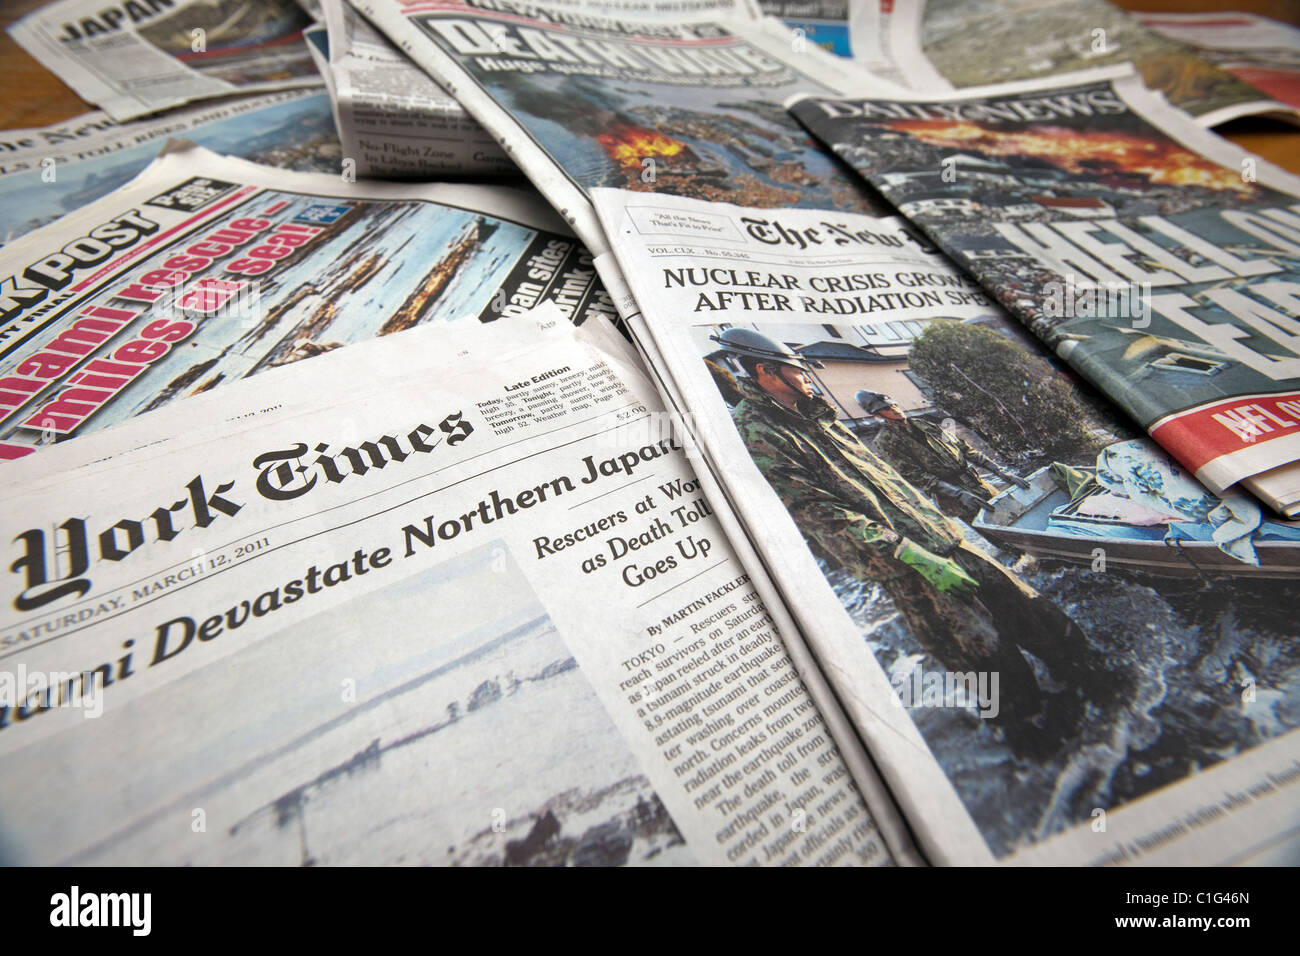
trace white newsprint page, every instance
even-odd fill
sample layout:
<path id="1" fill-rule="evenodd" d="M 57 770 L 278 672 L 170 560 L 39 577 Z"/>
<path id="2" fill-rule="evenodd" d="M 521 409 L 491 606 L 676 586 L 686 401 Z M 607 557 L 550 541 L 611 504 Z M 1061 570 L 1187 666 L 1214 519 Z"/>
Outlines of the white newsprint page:
<path id="1" fill-rule="evenodd" d="M 322 3 L 328 32 L 328 80 L 345 157 L 353 160 L 357 177 L 431 179 L 450 174 L 518 175 L 518 170 L 488 134 L 452 97 L 360 17 L 344 0 L 326 0 Z"/>
<path id="2" fill-rule="evenodd" d="M 1105 864 L 1234 863 L 1296 859 L 1300 776 L 1300 661 L 1294 629 L 1300 524 L 1270 519 L 1248 494 L 1213 495 L 1125 422 L 901 219 L 792 209 L 761 209 L 597 188 L 595 207 L 654 343 L 646 350 L 691 420 L 691 429 L 810 649 L 871 753 L 928 858 L 935 863 Z"/>
<path id="3" fill-rule="evenodd" d="M 553 305 L 510 323 L 417 329 L 267 374 L 15 463 L 3 521 L 12 556 L 0 635 L 0 829 L 20 861 L 50 863 L 498 864 L 886 864 L 890 857 L 749 576 L 735 558 L 673 437 L 659 429 L 654 393 L 606 329 L 574 329 Z"/>

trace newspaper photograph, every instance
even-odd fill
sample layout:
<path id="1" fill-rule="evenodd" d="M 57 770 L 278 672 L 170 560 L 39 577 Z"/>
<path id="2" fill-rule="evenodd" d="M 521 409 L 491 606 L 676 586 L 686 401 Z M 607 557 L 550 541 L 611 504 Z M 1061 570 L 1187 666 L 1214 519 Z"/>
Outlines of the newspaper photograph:
<path id="1" fill-rule="evenodd" d="M 789 92 L 840 88 L 859 72 L 851 64 L 804 42 L 796 53 L 788 29 L 763 22 L 718 19 L 628 20 L 528 5 L 526 17 L 506 10 L 495 0 L 434 0 L 409 4 L 391 0 L 358 0 L 353 4 L 461 102 L 504 146 L 518 165 L 596 254 L 605 251 L 602 233 L 591 212 L 586 190 L 606 186 L 758 205 L 785 205 L 816 208 L 873 209 L 881 204 L 780 108 Z"/>
<path id="2" fill-rule="evenodd" d="M 239 93 L 256 93 L 322 83 L 303 41 L 302 32 L 313 20 L 294 0 L 160 0 L 112 5 L 86 0 L 58 0 L 44 5 L 9 27 L 8 32 L 19 45 L 81 96 L 121 122 L 199 100 Z"/>
<path id="3" fill-rule="evenodd" d="M 855 721 L 931 862 L 1091 864 L 1244 862 L 1279 850 L 1300 820 L 1287 788 L 1300 783 L 1300 658 L 1291 611 L 1299 597 L 1300 524 L 1273 519 L 1247 494 L 1212 495 L 1131 426 L 900 219 L 748 208 L 601 189 L 592 195 L 617 258 L 717 475 L 849 717 Z"/>
<path id="4" fill-rule="evenodd" d="M 615 312 L 591 264 L 591 256 L 535 194 L 511 188 L 444 184 L 404 185 L 275 170 L 190 147 L 164 155 L 131 184 L 0 250 L 0 459 L 11 459 L 237 379 L 363 340 L 427 323 L 445 323 L 472 314 L 485 323 L 518 315 L 543 302 L 554 302 L 572 322 Z"/>
<path id="5" fill-rule="evenodd" d="M 1269 114 L 1295 122 L 1300 113 L 1200 55 L 1198 51 L 1142 25 L 1138 17 L 1103 0 L 892 0 L 890 44 L 896 58 L 918 77 L 914 87 L 936 93 L 935 79 L 955 89 L 1054 76 L 1132 61 L 1150 88 L 1163 92 L 1171 104 L 1191 114 L 1201 126 L 1212 127 L 1244 115 Z"/>
<path id="6" fill-rule="evenodd" d="M 1234 12 L 1228 13 L 1179 14 L 1173 13 L 1137 13 L 1137 18 L 1147 28 L 1196 49 L 1200 56 L 1278 101 L 1300 110 L 1300 28 L 1258 15 Z"/>
<path id="7" fill-rule="evenodd" d="M 447 175 L 520 175 L 518 170 L 487 132 L 445 91 L 361 18 L 344 0 L 322 0 L 329 43 L 326 62 L 317 64 L 329 87 L 344 155 L 353 161 L 356 177 L 432 180 Z"/>
<path id="8" fill-rule="evenodd" d="M 0 156 L 0 246 L 112 192 L 135 177 L 154 160 L 168 138 L 181 138 L 261 164 L 304 172 L 339 173 L 342 157 L 327 95 L 315 88 L 249 97 L 169 113 L 163 117 L 118 124 L 102 113 L 92 113 L 44 128 L 4 131 Z"/>
<path id="9" fill-rule="evenodd" d="M 796 38 L 809 41 L 838 56 L 849 58 L 855 57 L 850 20 L 850 0 L 760 0 L 760 8 L 765 15 L 779 19 L 794 32 Z M 861 7 L 870 10 L 875 4 L 865 2 Z"/>
<path id="10" fill-rule="evenodd" d="M 1293 477 L 1300 454 L 1300 351 L 1295 334 L 1300 308 L 1294 293 L 1300 268 L 1300 179 L 1189 122 L 1121 66 L 1050 82 L 993 87 L 937 99 L 806 98 L 791 107 L 796 116 L 865 177 L 1004 306 L 1119 406 L 1215 494 L 1247 478 L 1272 507 L 1292 516 L 1299 507 Z"/>
<path id="11" fill-rule="evenodd" d="M 887 864 L 891 859 L 767 613 L 670 437 L 650 438 L 657 400 L 610 329 L 576 328 L 550 303 L 509 323 L 417 329 L 275 372 L 18 462 L 6 521 L 16 555 L 0 640 L 0 750 L 6 762 L 0 828 L 22 862 L 92 864 L 777 865 Z M 317 407 L 279 408 L 280 395 L 317 396 Z M 64 517 L 68 500 L 85 502 L 76 519 Z"/>

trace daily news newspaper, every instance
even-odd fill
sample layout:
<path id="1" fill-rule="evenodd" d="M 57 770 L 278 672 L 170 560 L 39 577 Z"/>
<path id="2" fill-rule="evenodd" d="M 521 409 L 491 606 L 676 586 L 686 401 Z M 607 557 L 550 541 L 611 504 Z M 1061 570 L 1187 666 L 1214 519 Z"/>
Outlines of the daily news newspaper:
<path id="1" fill-rule="evenodd" d="M 575 865 L 886 864 L 891 858 L 750 578 L 733 554 L 671 433 L 657 431 L 656 396 L 610 328 L 573 328 L 553 304 L 509 323 L 417 329 L 269 374 L 16 463 L 5 521 L 15 555 L 0 637 L 0 752 L 5 759 L 3 836 L 19 860 L 38 863 Z"/>
<path id="2" fill-rule="evenodd" d="M 344 0 L 323 0 L 328 37 L 328 58 L 317 64 L 327 82 L 346 159 L 351 161 L 354 175 L 367 178 L 433 179 L 450 174 L 518 175 L 518 170 L 486 131 L 466 113 L 454 99 L 362 19 Z"/>
<path id="3" fill-rule="evenodd" d="M 1114 64 L 1133 63 L 1151 88 L 1163 92 L 1171 104 L 1191 114 L 1201 126 L 1211 127 L 1245 115 L 1266 114 L 1295 122 L 1300 115 L 1295 107 L 1279 101 L 1201 56 L 1198 51 L 1143 26 L 1137 16 L 1102 0 L 893 0 L 887 23 L 890 35 L 887 45 L 900 68 L 912 78 L 908 86 L 931 93 L 1004 82 L 1041 79 Z"/>
<path id="4" fill-rule="evenodd" d="M 1244 480 L 1273 507 L 1290 516 L 1300 507 L 1300 314 L 1300 179 L 1192 124 L 1124 66 L 1049 81 L 990 87 L 941 98 L 803 98 L 791 110 L 1054 350 L 1127 412 L 1194 475 L 1216 493 Z"/>
<path id="5" fill-rule="evenodd" d="M 873 83 L 869 74 L 807 42 L 795 49 L 789 30 L 772 21 L 721 20 L 708 16 L 636 20 L 499 0 L 358 0 L 354 5 L 462 103 L 497 140 L 594 253 L 607 251 L 585 191 L 600 185 L 756 204 L 868 210 L 880 201 L 815 144 L 780 106 L 787 95 Z"/>
<path id="6" fill-rule="evenodd" d="M 1003 313 L 987 294 L 901 219 L 793 209 L 759 209 L 598 188 L 592 198 L 662 363 L 719 484 L 932 863 L 1242 863 L 1294 851 L 1300 780 L 1300 659 L 1293 639 L 1300 564 L 1300 524 L 1271 520 L 1249 494 L 1210 495 Z"/>
<path id="7" fill-rule="evenodd" d="M 157 0 L 109 6 L 94 0 L 61 0 L 43 6 L 8 28 L 13 39 L 81 96 L 120 122 L 197 100 L 243 92 L 254 93 L 322 83 L 301 35 L 312 19 L 292 0 Z"/>
<path id="8" fill-rule="evenodd" d="M 10 459 L 272 367 L 421 324 L 443 323 L 471 313 L 486 323 L 518 315 L 543 302 L 554 302 L 576 324 L 595 314 L 616 315 L 591 263 L 591 256 L 535 194 L 505 187 L 442 184 L 404 185 L 280 171 L 188 147 L 165 155 L 126 187 L 0 249 L 0 459 Z"/>
<path id="9" fill-rule="evenodd" d="M 92 113 L 43 128 L 4 131 L 0 137 L 0 245 L 98 199 L 128 182 L 153 161 L 168 138 L 181 138 L 262 164 L 300 171 L 340 172 L 342 157 L 327 95 L 316 88 L 241 98 L 168 113 L 161 117 L 118 124 L 102 112 Z"/>

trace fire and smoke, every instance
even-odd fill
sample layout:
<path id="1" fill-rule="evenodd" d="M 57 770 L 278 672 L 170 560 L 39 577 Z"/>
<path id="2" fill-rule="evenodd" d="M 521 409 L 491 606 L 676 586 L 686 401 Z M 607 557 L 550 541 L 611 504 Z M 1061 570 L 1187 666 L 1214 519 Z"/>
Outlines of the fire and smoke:
<path id="1" fill-rule="evenodd" d="M 1144 176 L 1152 184 L 1175 186 L 1195 186 L 1215 190 L 1231 190 L 1247 196 L 1256 192 L 1236 171 L 1219 166 L 1165 138 L 1145 138 L 1116 132 L 1077 130 L 1060 127 L 1038 127 L 1019 130 L 991 130 L 969 122 L 909 120 L 889 123 L 889 127 L 935 147 L 978 151 L 987 155 L 1032 157 L 1046 161 L 1068 172 L 1092 176 L 1105 172 Z"/>
<path id="2" fill-rule="evenodd" d="M 690 156 L 690 151 L 683 143 L 652 130 L 619 122 L 611 129 L 596 136 L 596 140 L 615 162 L 625 168 L 639 169 L 645 158 L 667 158 L 681 155 Z"/>

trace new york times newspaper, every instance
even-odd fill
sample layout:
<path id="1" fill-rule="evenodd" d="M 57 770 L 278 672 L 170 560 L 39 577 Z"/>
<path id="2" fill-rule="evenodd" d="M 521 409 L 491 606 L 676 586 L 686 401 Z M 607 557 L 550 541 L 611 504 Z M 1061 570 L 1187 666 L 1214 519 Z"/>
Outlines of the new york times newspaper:
<path id="1" fill-rule="evenodd" d="M 345 182 L 341 177 L 282 172 L 191 147 L 164 156 L 126 187 L 3 248 L 0 266 L 0 457 L 12 458 L 279 365 L 421 324 L 449 322 L 471 314 L 485 323 L 521 314 L 543 301 L 555 302 L 573 322 L 615 311 L 599 282 L 589 254 L 536 195 L 504 187 Z"/>
<path id="2" fill-rule="evenodd" d="M 328 33 L 328 61 L 318 64 L 327 77 L 345 157 L 352 160 L 356 177 L 428 179 L 451 173 L 465 173 L 518 175 L 518 170 L 477 122 L 447 93 L 341 0 L 325 0 L 323 5 Z"/>
<path id="3" fill-rule="evenodd" d="M 156 156 L 168 138 L 181 138 L 265 165 L 300 171 L 339 172 L 342 158 L 327 94 L 315 88 L 238 98 L 170 112 L 164 116 L 119 124 L 100 111 L 42 128 L 4 131 L 0 140 L 0 245 L 104 196 L 141 172 Z"/>
<path id="4" fill-rule="evenodd" d="M 1273 507 L 1291 516 L 1300 504 L 1300 298 L 1300 179 L 1194 125 L 1145 87 L 1127 67 L 1119 67 L 1054 81 L 979 89 L 940 99 L 806 98 L 792 107 L 796 116 L 859 171 L 1040 338 L 1112 399 L 1214 493 L 1243 481 Z"/>
<path id="5" fill-rule="evenodd" d="M 1270 519 L 1249 494 L 1212 495 L 1132 427 L 903 220 L 794 209 L 761 209 L 599 188 L 592 197 L 664 373 L 736 515 L 932 862 L 1080 863 L 1241 862 L 1278 849 L 1295 830 L 1300 771 L 1295 689 L 1300 657 L 1292 623 L 1300 526 Z"/>
<path id="6" fill-rule="evenodd" d="M 749 576 L 734 556 L 674 439 L 654 436 L 655 396 L 611 329 L 576 329 L 550 304 L 538 320 L 418 329 L 250 380 L 16 463 L 5 529 L 14 556 L 0 635 L 0 736 L 5 842 L 29 862 L 523 865 L 888 863 L 889 856 Z"/>
<path id="7" fill-rule="evenodd" d="M 301 33 L 313 21 L 293 0 L 151 0 L 119 4 L 77 0 L 61 0 L 43 6 L 8 28 L 13 39 L 84 98 L 120 122 L 197 100 L 243 92 L 250 93 L 321 84 Z"/>
<path id="8" fill-rule="evenodd" d="M 491 133 L 595 253 L 604 252 L 604 240 L 586 194 L 591 187 L 610 186 L 750 204 L 856 209 L 871 209 L 871 196 L 780 109 L 786 91 L 842 88 L 854 79 L 871 86 L 873 78 L 809 42 L 796 43 L 789 30 L 770 21 L 723 20 L 709 15 L 636 19 L 496 0 L 410 2 L 363 0 L 353 4 L 455 97 Z"/>
<path id="9" fill-rule="evenodd" d="M 1187 112 L 1202 126 L 1211 127 L 1245 115 L 1264 114 L 1295 122 L 1300 114 L 1295 107 L 1273 99 L 1267 88 L 1259 88 L 1220 66 L 1194 48 L 1144 26 L 1140 16 L 1102 0 L 895 0 L 886 22 L 890 33 L 887 43 L 901 69 L 912 78 L 912 88 L 934 92 L 1015 81 L 1041 80 L 1086 69 L 1132 62 L 1148 86 L 1163 93 L 1172 105 Z"/>

